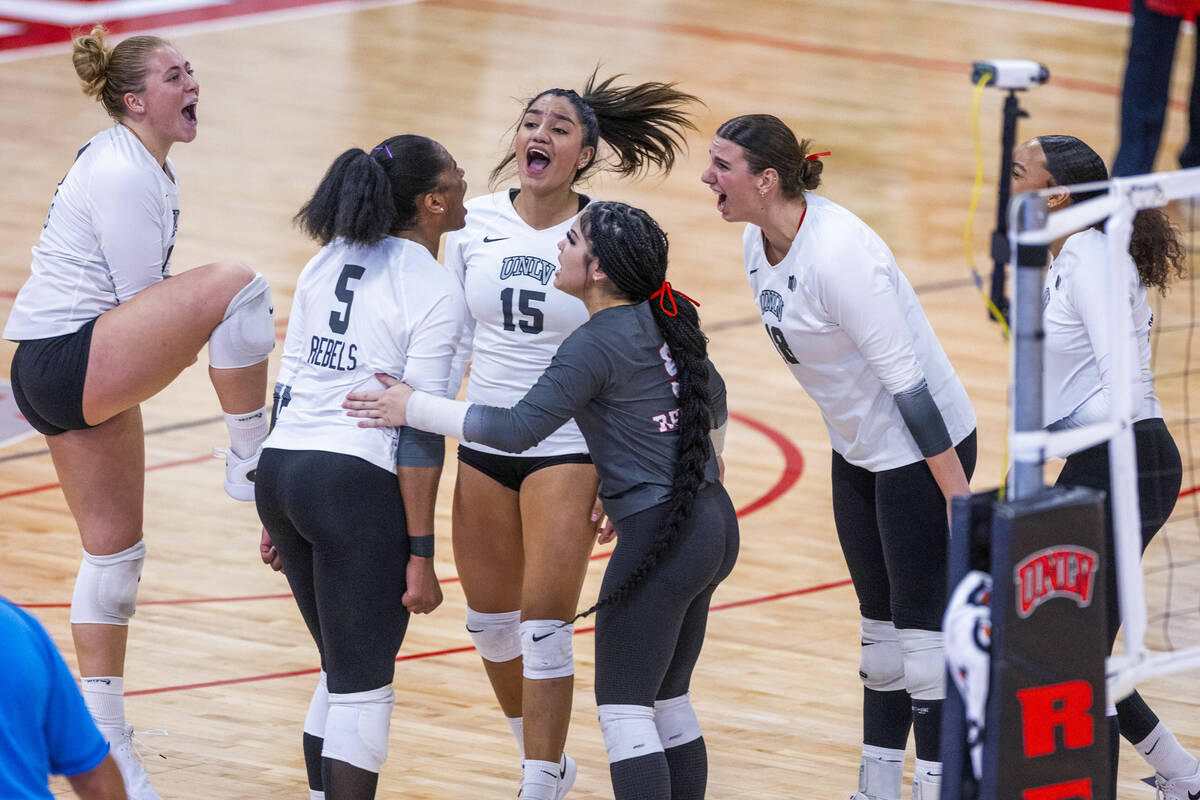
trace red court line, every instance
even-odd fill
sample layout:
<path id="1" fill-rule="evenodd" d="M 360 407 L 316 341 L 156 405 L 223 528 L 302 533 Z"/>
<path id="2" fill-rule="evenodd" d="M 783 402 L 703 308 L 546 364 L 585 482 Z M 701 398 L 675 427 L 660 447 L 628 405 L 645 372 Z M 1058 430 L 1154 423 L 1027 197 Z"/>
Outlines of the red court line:
<path id="1" fill-rule="evenodd" d="M 730 417 L 763 434 L 781 450 L 785 463 L 779 479 L 763 495 L 736 512 L 739 518 L 758 511 L 784 494 L 799 480 L 803 471 L 803 457 L 801 451 L 780 432 L 744 415 L 730 412 Z M 283 599 L 292 597 L 291 592 L 275 594 L 208 598 L 189 598 L 139 601 L 138 606 L 165 605 L 182 605 Z M 9 497 L 57 488 L 61 484 L 49 484 L 15 491 L 0 495 L 0 500 Z M 21 603 L 21 607 L 29 609 L 54 609 L 69 608 L 71 603 Z M 202 461 L 209 456 L 199 457 L 149 467 L 147 471 Z M 611 557 L 611 551 L 591 555 L 590 560 L 602 560 Z M 456 582 L 460 579 L 456 576 L 439 580 L 440 585 Z"/>
<path id="2" fill-rule="evenodd" d="M 199 463 L 211 459 L 212 455 L 202 455 L 153 465 L 146 467 L 145 471 L 150 472 L 175 467 Z M 62 486 L 58 483 L 52 483 L 0 493 L 0 500 L 56 489 Z"/>
<path id="3" fill-rule="evenodd" d="M 152 688 L 125 692 L 127 697 L 223 686 L 316 674 L 320 672 L 320 667 L 269 674 L 218 680 L 199 683 Z M 710 610 L 715 612 L 749 605 L 763 603 L 842 587 L 850 584 L 850 579 L 822 584 L 767 596 L 712 606 Z M 474 645 L 397 656 L 396 663 L 475 651 Z M 575 636 L 594 632 L 595 626 L 574 629 Z"/>
<path id="4" fill-rule="evenodd" d="M 104 16 L 98 13 L 96 21 L 102 21 L 111 33 L 122 34 L 219 19 L 254 15 L 263 13 L 331 3 L 335 0 L 234 0 L 216 5 L 118 19 L 99 19 Z M 65 26 L 57 23 L 28 21 L 23 23 L 23 30 L 10 36 L 0 38 L 0 50 L 18 50 L 43 45 L 69 41 L 74 28 L 91 28 L 90 24 L 75 26 Z"/>
<path id="5" fill-rule="evenodd" d="M 780 432 L 752 418 L 730 411 L 730 418 L 750 427 L 765 436 L 779 448 L 784 457 L 784 468 L 780 478 L 764 495 L 737 512 L 739 518 L 752 513 L 773 502 L 791 488 L 799 479 L 803 471 L 804 462 L 802 452 Z"/>

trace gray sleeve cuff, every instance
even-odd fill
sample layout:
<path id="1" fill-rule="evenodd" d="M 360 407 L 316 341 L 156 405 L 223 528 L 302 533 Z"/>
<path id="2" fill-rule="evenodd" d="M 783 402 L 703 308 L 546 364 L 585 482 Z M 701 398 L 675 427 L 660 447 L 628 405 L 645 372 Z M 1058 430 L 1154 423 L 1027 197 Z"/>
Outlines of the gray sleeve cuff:
<path id="1" fill-rule="evenodd" d="M 943 418 L 928 388 L 926 381 L 922 379 L 917 385 L 893 395 L 899 410 L 923 457 L 928 458 L 950 449 L 953 445 Z"/>
<path id="2" fill-rule="evenodd" d="M 444 462 L 444 437 L 439 434 L 426 432 L 407 426 L 402 426 L 397 429 L 398 436 L 396 456 L 396 466 L 425 468 L 442 466 Z"/>

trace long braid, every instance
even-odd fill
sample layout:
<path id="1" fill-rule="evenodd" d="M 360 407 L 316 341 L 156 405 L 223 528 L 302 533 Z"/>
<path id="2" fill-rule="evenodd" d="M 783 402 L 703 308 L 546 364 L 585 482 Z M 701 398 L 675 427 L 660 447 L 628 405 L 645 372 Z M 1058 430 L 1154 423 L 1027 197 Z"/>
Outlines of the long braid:
<path id="1" fill-rule="evenodd" d="M 701 332 L 696 307 L 684 297 L 675 294 L 676 316 L 667 315 L 658 301 L 651 301 L 651 310 L 677 368 L 678 394 L 680 413 L 677 458 L 666 518 L 642 561 L 626 580 L 575 618 L 585 617 L 600 608 L 620 602 L 642 583 L 677 539 L 680 529 L 689 516 L 704 479 L 711 446 L 709 436 L 712 420 L 706 336 Z M 645 301 L 662 286 L 666 275 L 668 243 L 666 235 L 645 212 L 620 203 L 600 202 L 591 204 L 579 222 L 590 249 L 616 288 L 633 302 Z"/>

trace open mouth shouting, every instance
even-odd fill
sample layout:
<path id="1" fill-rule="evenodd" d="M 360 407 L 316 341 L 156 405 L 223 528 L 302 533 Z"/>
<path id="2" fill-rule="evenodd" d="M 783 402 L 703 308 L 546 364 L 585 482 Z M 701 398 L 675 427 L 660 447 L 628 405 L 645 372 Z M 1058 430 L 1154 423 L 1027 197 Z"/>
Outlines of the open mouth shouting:
<path id="1" fill-rule="evenodd" d="M 545 172 L 551 162 L 551 158 L 545 150 L 536 146 L 526 149 L 526 169 L 527 173 L 533 176 L 540 175 Z"/>

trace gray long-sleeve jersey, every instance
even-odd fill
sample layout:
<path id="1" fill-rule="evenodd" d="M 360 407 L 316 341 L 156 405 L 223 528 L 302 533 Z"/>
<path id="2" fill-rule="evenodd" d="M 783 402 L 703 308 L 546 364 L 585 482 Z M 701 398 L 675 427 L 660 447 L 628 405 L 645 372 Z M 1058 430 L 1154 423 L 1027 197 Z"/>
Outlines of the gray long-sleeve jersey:
<path id="1" fill-rule="evenodd" d="M 507 408 L 471 404 L 462 427 L 464 439 L 516 453 L 531 447 L 573 416 L 578 421 L 601 480 L 600 495 L 609 518 L 618 520 L 668 500 L 677 461 L 679 410 L 675 382 L 676 367 L 647 302 L 631 306 L 619 306 L 601 310 L 566 338 L 538 381 L 515 407 Z M 709 361 L 712 427 L 723 425 L 727 418 L 725 384 Z M 710 452 L 706 470 L 706 483 L 716 482 L 718 474 L 715 453 Z"/>

